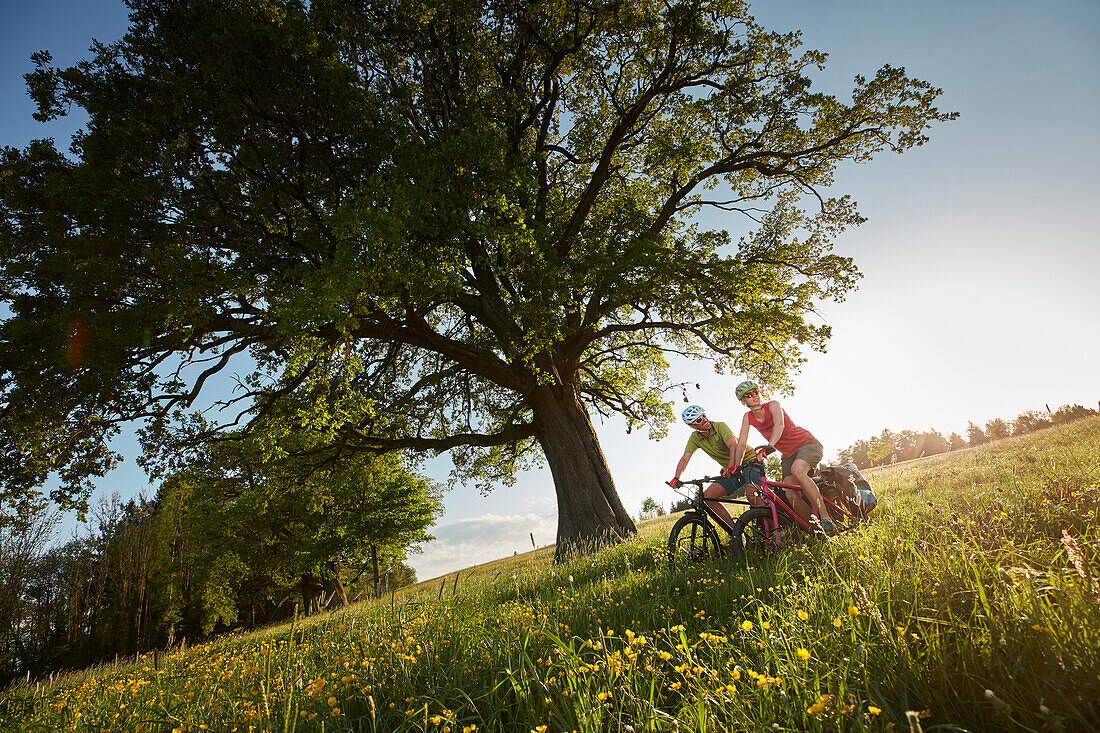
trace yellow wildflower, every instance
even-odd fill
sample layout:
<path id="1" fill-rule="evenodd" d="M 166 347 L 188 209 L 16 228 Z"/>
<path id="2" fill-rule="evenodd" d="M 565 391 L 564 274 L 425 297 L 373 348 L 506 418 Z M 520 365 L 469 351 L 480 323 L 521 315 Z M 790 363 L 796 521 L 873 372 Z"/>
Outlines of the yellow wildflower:
<path id="1" fill-rule="evenodd" d="M 797 653 L 798 657 L 804 661 L 809 659 L 811 655 L 807 649 L 803 648 L 798 648 Z"/>

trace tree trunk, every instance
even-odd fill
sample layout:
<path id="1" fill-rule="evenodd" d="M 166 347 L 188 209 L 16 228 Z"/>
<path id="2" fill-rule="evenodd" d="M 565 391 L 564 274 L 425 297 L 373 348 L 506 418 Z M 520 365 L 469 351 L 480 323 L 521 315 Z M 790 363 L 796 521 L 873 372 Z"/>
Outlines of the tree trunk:
<path id="1" fill-rule="evenodd" d="M 378 556 L 376 544 L 372 543 L 371 548 L 373 567 L 373 590 L 372 597 L 376 598 L 380 597 L 380 580 Z"/>
<path id="2" fill-rule="evenodd" d="M 553 475 L 558 504 L 558 524 L 555 560 L 561 562 L 578 553 L 585 553 L 606 545 L 616 543 L 636 533 L 635 524 L 622 505 L 589 416 L 571 384 L 564 387 L 539 387 L 529 395 L 537 429 L 537 436 Z"/>
<path id="3" fill-rule="evenodd" d="M 300 587 L 303 604 L 303 615 L 307 616 L 320 611 L 320 605 L 319 600 L 324 587 L 320 580 L 313 574 L 303 574 L 301 577 Z"/>
<path id="4" fill-rule="evenodd" d="M 330 605 L 335 604 L 336 607 L 346 607 L 349 603 L 340 575 L 341 573 L 341 560 L 338 558 L 327 563 L 327 568 L 331 575 L 331 581 L 326 582 L 325 593 L 329 600 Z"/>

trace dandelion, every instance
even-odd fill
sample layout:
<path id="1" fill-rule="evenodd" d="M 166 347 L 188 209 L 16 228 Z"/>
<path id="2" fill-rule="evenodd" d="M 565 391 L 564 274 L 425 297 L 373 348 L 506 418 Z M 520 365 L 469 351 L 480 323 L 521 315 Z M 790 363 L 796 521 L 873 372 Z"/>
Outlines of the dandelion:
<path id="1" fill-rule="evenodd" d="M 804 661 L 809 659 L 811 655 L 807 649 L 803 648 L 798 648 L 797 653 L 798 657 Z"/>
<path id="2" fill-rule="evenodd" d="M 746 620 L 741 624 L 741 628 L 747 633 L 751 632 L 753 628 L 753 624 L 750 620 Z"/>
<path id="3" fill-rule="evenodd" d="M 770 622 L 764 620 L 761 624 L 761 628 L 766 631 L 770 629 Z"/>
<path id="4" fill-rule="evenodd" d="M 834 627 L 839 628 L 843 627 L 843 621 L 839 618 L 835 618 L 832 623 L 833 623 Z"/>
<path id="5" fill-rule="evenodd" d="M 823 713 L 827 705 L 831 703 L 836 697 L 832 695 L 821 695 L 817 703 L 807 708 L 807 714 L 816 715 Z"/>
<path id="6" fill-rule="evenodd" d="M 805 611 L 800 608 L 797 612 L 798 618 L 803 621 L 807 621 L 809 618 L 809 614 Z"/>
<path id="7" fill-rule="evenodd" d="M 859 616 L 861 612 L 856 606 L 850 605 L 848 608 L 848 613 L 853 616 Z"/>

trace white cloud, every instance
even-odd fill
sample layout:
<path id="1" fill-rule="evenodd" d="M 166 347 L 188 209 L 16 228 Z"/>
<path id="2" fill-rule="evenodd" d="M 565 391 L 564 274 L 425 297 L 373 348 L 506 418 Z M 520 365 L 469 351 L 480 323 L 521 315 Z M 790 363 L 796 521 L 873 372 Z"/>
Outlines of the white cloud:
<path id="1" fill-rule="evenodd" d="M 502 515 L 489 514 L 445 524 L 431 529 L 436 539 L 422 547 L 423 553 L 410 556 L 408 562 L 416 571 L 418 579 L 423 581 L 461 569 L 531 550 L 531 537 L 532 533 L 538 548 L 553 543 L 556 537 L 556 514 L 526 514 Z"/>

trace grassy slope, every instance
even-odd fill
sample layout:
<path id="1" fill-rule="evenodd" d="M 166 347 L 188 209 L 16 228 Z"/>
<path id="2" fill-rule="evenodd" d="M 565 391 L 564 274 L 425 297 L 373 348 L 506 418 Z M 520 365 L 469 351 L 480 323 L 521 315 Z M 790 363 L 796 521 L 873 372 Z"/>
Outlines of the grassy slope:
<path id="1" fill-rule="evenodd" d="M 1100 508 L 1100 418 L 972 450 L 881 470 L 871 478 L 882 502 L 874 520 L 858 533 L 747 565 L 730 562 L 672 572 L 662 556 L 671 517 L 646 523 L 637 540 L 563 566 L 551 567 L 546 548 L 463 572 L 457 585 L 436 578 L 379 603 L 359 604 L 339 614 L 144 659 L 136 665 L 91 671 L 42 689 L 14 688 L 0 700 L 0 727 L 31 730 L 169 730 L 207 725 L 210 730 L 463 730 L 638 730 L 847 729 L 923 729 L 1091 730 L 1100 719 Z"/>

